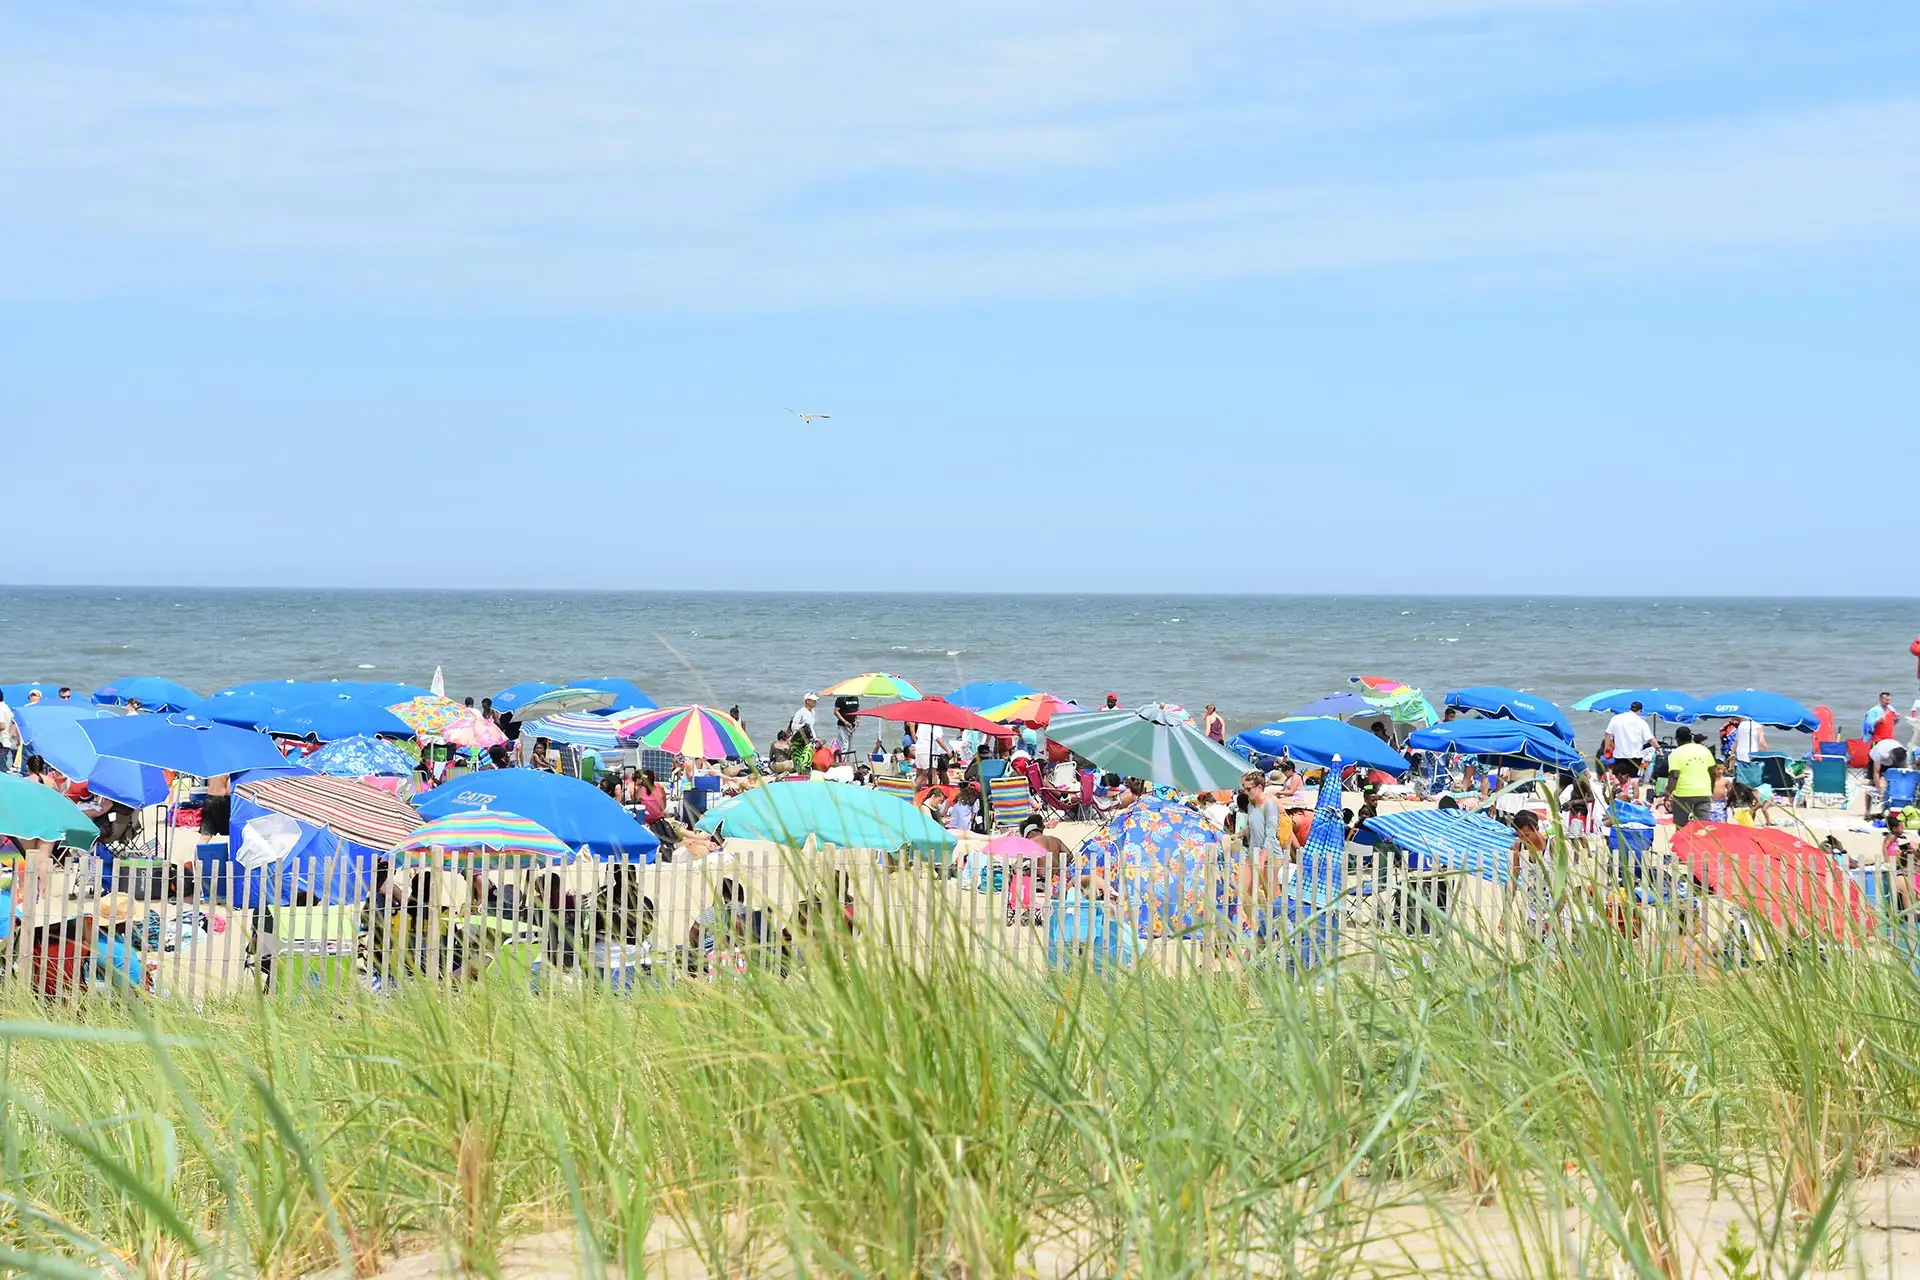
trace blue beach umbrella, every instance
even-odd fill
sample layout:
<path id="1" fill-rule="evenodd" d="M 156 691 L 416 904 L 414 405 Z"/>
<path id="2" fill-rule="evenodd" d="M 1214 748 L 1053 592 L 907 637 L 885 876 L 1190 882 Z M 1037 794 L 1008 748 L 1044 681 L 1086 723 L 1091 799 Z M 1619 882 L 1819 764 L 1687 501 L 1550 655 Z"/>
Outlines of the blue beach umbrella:
<path id="1" fill-rule="evenodd" d="M 337 777 L 361 778 L 374 776 L 403 777 L 413 772 L 414 762 L 408 754 L 390 741 L 368 735 L 356 735 L 335 740 L 304 757 L 301 763 L 314 772 Z"/>
<path id="2" fill-rule="evenodd" d="M 853 784 L 822 781 L 762 785 L 708 809 L 698 824 L 702 830 L 721 831 L 727 837 L 765 840 L 797 850 L 810 838 L 844 849 L 867 849 L 890 852 L 906 849 L 922 857 L 945 856 L 955 848 L 956 834 L 940 826 L 923 809 L 899 797 Z"/>
<path id="3" fill-rule="evenodd" d="M 561 713 L 526 723 L 522 729 L 522 737 L 529 741 L 541 738 L 598 751 L 612 751 L 620 748 L 619 723 L 592 713 Z"/>
<path id="4" fill-rule="evenodd" d="M 326 742 L 357 736 L 413 737 L 413 730 L 409 725 L 377 702 L 360 698 L 335 695 L 307 701 L 288 707 L 276 708 L 258 721 L 257 728 L 268 732 Z"/>
<path id="5" fill-rule="evenodd" d="M 982 681 L 966 684 L 946 695 L 945 702 L 977 712 L 997 707 L 1014 700 L 1041 691 L 1017 681 Z"/>
<path id="6" fill-rule="evenodd" d="M 1327 768 L 1338 755 L 1344 767 L 1356 764 L 1398 775 L 1405 774 L 1411 765 L 1403 755 L 1368 731 L 1325 716 L 1306 718 L 1289 718 L 1240 732 L 1232 741 L 1255 755 L 1278 758 L 1284 755 L 1300 764 Z"/>
<path id="7" fill-rule="evenodd" d="M 1724 691 L 1700 698 L 1697 714 L 1700 718 L 1740 718 L 1751 719 L 1765 726 L 1811 733 L 1818 725 L 1817 717 L 1807 708 L 1793 699 L 1776 693 L 1749 689 Z"/>
<path id="8" fill-rule="evenodd" d="M 1484 715 L 1512 720 L 1549 730 L 1568 743 L 1574 742 L 1574 731 L 1564 712 L 1552 702 L 1539 696 L 1503 686 L 1479 686 L 1452 691 L 1446 694 L 1445 705 L 1479 712 Z"/>
<path id="9" fill-rule="evenodd" d="M 1378 715 L 1391 719 L 1393 715 L 1391 709 L 1353 693 L 1337 693 L 1322 697 L 1296 710 L 1290 718 L 1328 717 L 1343 718 L 1350 716 Z"/>
<path id="10" fill-rule="evenodd" d="M 611 677 L 584 677 L 567 680 L 565 688 L 597 690 L 615 694 L 614 701 L 600 709 L 607 712 L 614 712 L 637 709 L 644 710 L 654 709 L 658 706 L 651 697 L 628 680 Z"/>
<path id="11" fill-rule="evenodd" d="M 207 779 L 252 768 L 284 766 L 285 759 L 270 738 L 262 734 L 202 719 L 188 712 L 169 715 L 107 717 L 77 723 L 100 755 L 120 758 Z"/>
<path id="12" fill-rule="evenodd" d="M 123 706 L 132 701 L 140 702 L 144 710 L 158 712 L 184 711 L 203 700 L 201 694 L 170 680 L 153 676 L 128 676 L 103 686 L 92 694 L 92 702 L 105 706 Z"/>
<path id="13" fill-rule="evenodd" d="M 1579 711 L 1615 714 L 1630 710 L 1632 703 L 1639 701 L 1646 715 L 1683 723 L 1692 721 L 1699 713 L 1700 701 L 1688 694 L 1675 690 L 1647 688 L 1607 690 L 1590 695 L 1575 703 L 1573 709 Z"/>
<path id="14" fill-rule="evenodd" d="M 1411 734 L 1407 746 L 1413 750 L 1478 756 L 1503 765 L 1543 765 L 1579 773 L 1587 764 L 1568 742 L 1543 728 L 1515 720 L 1497 719 L 1463 719 L 1437 724 Z"/>
<path id="15" fill-rule="evenodd" d="M 58 695 L 59 684 L 39 681 L 0 685 L 0 695 L 4 695 L 5 704 L 16 709 L 27 704 L 30 694 L 36 690 L 40 692 L 44 702 L 59 702 Z"/>
<path id="16" fill-rule="evenodd" d="M 286 696 L 260 691 L 224 691 L 207 697 L 186 710 L 197 717 L 243 728 L 257 729 L 269 718 L 293 705 Z"/>
<path id="17" fill-rule="evenodd" d="M 631 862 L 653 862 L 660 842 L 621 805 L 591 784 L 555 773 L 517 768 L 485 771 L 455 779 L 413 798 L 415 806 L 426 819 L 480 809 L 505 811 L 532 820 L 576 850 L 584 846 L 599 858 Z"/>
<path id="18" fill-rule="evenodd" d="M 91 791 L 135 808 L 156 804 L 166 799 L 170 788 L 160 768 L 99 754 L 80 726 L 81 721 L 122 718 L 115 713 L 79 703 L 44 702 L 16 709 L 16 718 L 27 748 L 69 779 L 85 782 Z"/>

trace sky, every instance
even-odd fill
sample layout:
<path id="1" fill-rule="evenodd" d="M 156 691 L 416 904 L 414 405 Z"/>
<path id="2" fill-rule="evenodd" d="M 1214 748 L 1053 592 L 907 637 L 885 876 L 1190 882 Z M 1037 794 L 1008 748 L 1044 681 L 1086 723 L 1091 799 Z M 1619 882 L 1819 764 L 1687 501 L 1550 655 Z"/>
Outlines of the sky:
<path id="1" fill-rule="evenodd" d="M 1129 0 L 708 3 L 22 3 L 0 0 L 0 449 L 20 536 L 0 539 L 0 580 L 18 584 L 1913 595 L 1871 531 L 1911 524 L 1920 313 L 1920 8 L 1905 0 Z"/>

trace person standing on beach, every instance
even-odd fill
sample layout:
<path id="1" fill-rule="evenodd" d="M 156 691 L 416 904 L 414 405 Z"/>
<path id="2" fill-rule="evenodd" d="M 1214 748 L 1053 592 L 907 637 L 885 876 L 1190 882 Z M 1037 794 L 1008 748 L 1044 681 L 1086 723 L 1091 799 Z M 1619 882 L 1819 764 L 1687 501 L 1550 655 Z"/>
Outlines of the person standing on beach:
<path id="1" fill-rule="evenodd" d="M 12 771 L 22 742 L 12 708 L 6 704 L 4 693 L 0 691 L 0 770 Z"/>
<path id="2" fill-rule="evenodd" d="M 1667 798 L 1677 828 L 1682 828 L 1692 822 L 1703 821 L 1712 802 L 1719 769 L 1707 747 L 1695 742 L 1689 729 L 1682 727 L 1676 731 L 1676 749 L 1668 756 L 1668 775 Z"/>
<path id="3" fill-rule="evenodd" d="M 1117 693 L 1110 691 L 1105 696 L 1103 710 L 1111 711 L 1120 709 L 1119 699 Z"/>
<path id="4" fill-rule="evenodd" d="M 1869 709 L 1862 721 L 1862 735 L 1871 742 L 1878 742 L 1892 739 L 1898 722 L 1898 714 L 1891 705 L 1892 696 L 1889 691 L 1882 691 L 1875 706 Z"/>
<path id="5" fill-rule="evenodd" d="M 1237 802 L 1239 825 L 1244 837 L 1244 855 L 1239 870 L 1240 923 L 1244 930 L 1263 937 L 1271 904 L 1277 899 L 1281 876 L 1281 863 L 1288 857 L 1280 834 L 1281 818 L 1279 804 L 1266 793 L 1267 776 L 1257 769 L 1243 774 Z"/>
<path id="6" fill-rule="evenodd" d="M 1733 753 L 1736 779 L 1750 786 L 1756 786 L 1762 781 L 1761 768 L 1753 757 L 1769 748 L 1763 726 L 1749 716 L 1738 721 L 1733 734 Z"/>
<path id="7" fill-rule="evenodd" d="M 1217 711 L 1215 704 L 1207 703 L 1204 712 L 1204 729 L 1206 737 L 1215 742 L 1224 745 L 1226 736 L 1224 719 Z"/>
<path id="8" fill-rule="evenodd" d="M 1643 776 L 1647 759 L 1654 741 L 1654 732 L 1642 714 L 1643 703 L 1635 699 L 1627 711 L 1614 715 L 1605 728 L 1601 754 L 1612 761 L 1612 773 L 1620 782 L 1625 783 Z"/>

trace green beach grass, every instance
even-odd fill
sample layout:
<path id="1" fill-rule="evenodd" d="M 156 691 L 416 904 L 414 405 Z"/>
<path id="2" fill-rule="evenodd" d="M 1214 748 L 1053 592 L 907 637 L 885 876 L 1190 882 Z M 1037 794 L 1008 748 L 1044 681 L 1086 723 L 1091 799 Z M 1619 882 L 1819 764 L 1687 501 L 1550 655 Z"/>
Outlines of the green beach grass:
<path id="1" fill-rule="evenodd" d="M 1893 947 L 1797 946 L 1751 967 L 1689 968 L 1648 930 L 1632 941 L 1597 913 L 1548 946 L 1515 949 L 1468 937 L 1395 938 L 1329 969 L 1297 974 L 1280 960 L 1146 964 L 1113 975 L 997 968 L 957 942 L 911 958 L 857 939 L 809 952 L 797 973 L 609 992 L 588 986 L 532 994 L 502 985 L 320 1000 L 238 998 L 202 1008 L 111 998 L 52 1008 L 21 992 L 3 1007 L 0 1269 L 20 1275 L 267 1276 L 376 1273 L 398 1253 L 431 1252 L 447 1267 L 497 1275 L 516 1240 L 547 1237 L 576 1273 L 877 1276 L 1494 1275 L 1795 1275 L 1860 1267 L 1873 1198 L 1920 1153 L 1920 978 Z M 1700 1239 L 1703 1201 L 1734 1224 Z"/>

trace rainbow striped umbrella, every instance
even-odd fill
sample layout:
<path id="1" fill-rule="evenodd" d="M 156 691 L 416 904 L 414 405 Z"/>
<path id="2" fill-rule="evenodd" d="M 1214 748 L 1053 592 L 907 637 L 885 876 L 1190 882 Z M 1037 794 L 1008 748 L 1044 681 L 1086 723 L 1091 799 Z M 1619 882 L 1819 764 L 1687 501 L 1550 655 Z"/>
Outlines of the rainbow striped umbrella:
<path id="1" fill-rule="evenodd" d="M 391 705 L 388 709 L 418 735 L 438 736 L 446 726 L 467 713 L 467 709 L 459 703 L 444 697 L 428 695 Z"/>
<path id="2" fill-rule="evenodd" d="M 516 814 L 482 809 L 458 812 L 426 822 L 393 848 L 397 865 L 439 865 L 449 869 L 460 868 L 545 865 L 552 862 L 572 863 L 576 853 L 543 826 Z"/>
<path id="3" fill-rule="evenodd" d="M 870 672 L 854 676 L 830 686 L 822 691 L 827 696 L 847 695 L 851 696 L 916 700 L 924 696 L 917 687 L 902 677 L 887 673 Z"/>
<path id="4" fill-rule="evenodd" d="M 981 712 L 984 718 L 1000 723 L 1020 723 L 1038 726 L 1047 726 L 1055 716 L 1087 712 L 1089 709 L 1071 700 L 1049 693 L 1038 693 L 1023 696 Z"/>
<path id="5" fill-rule="evenodd" d="M 619 731 L 622 738 L 674 754 L 706 759 L 752 757 L 755 749 L 744 728 L 723 712 L 697 705 L 683 707 L 662 709 L 629 719 Z"/>

